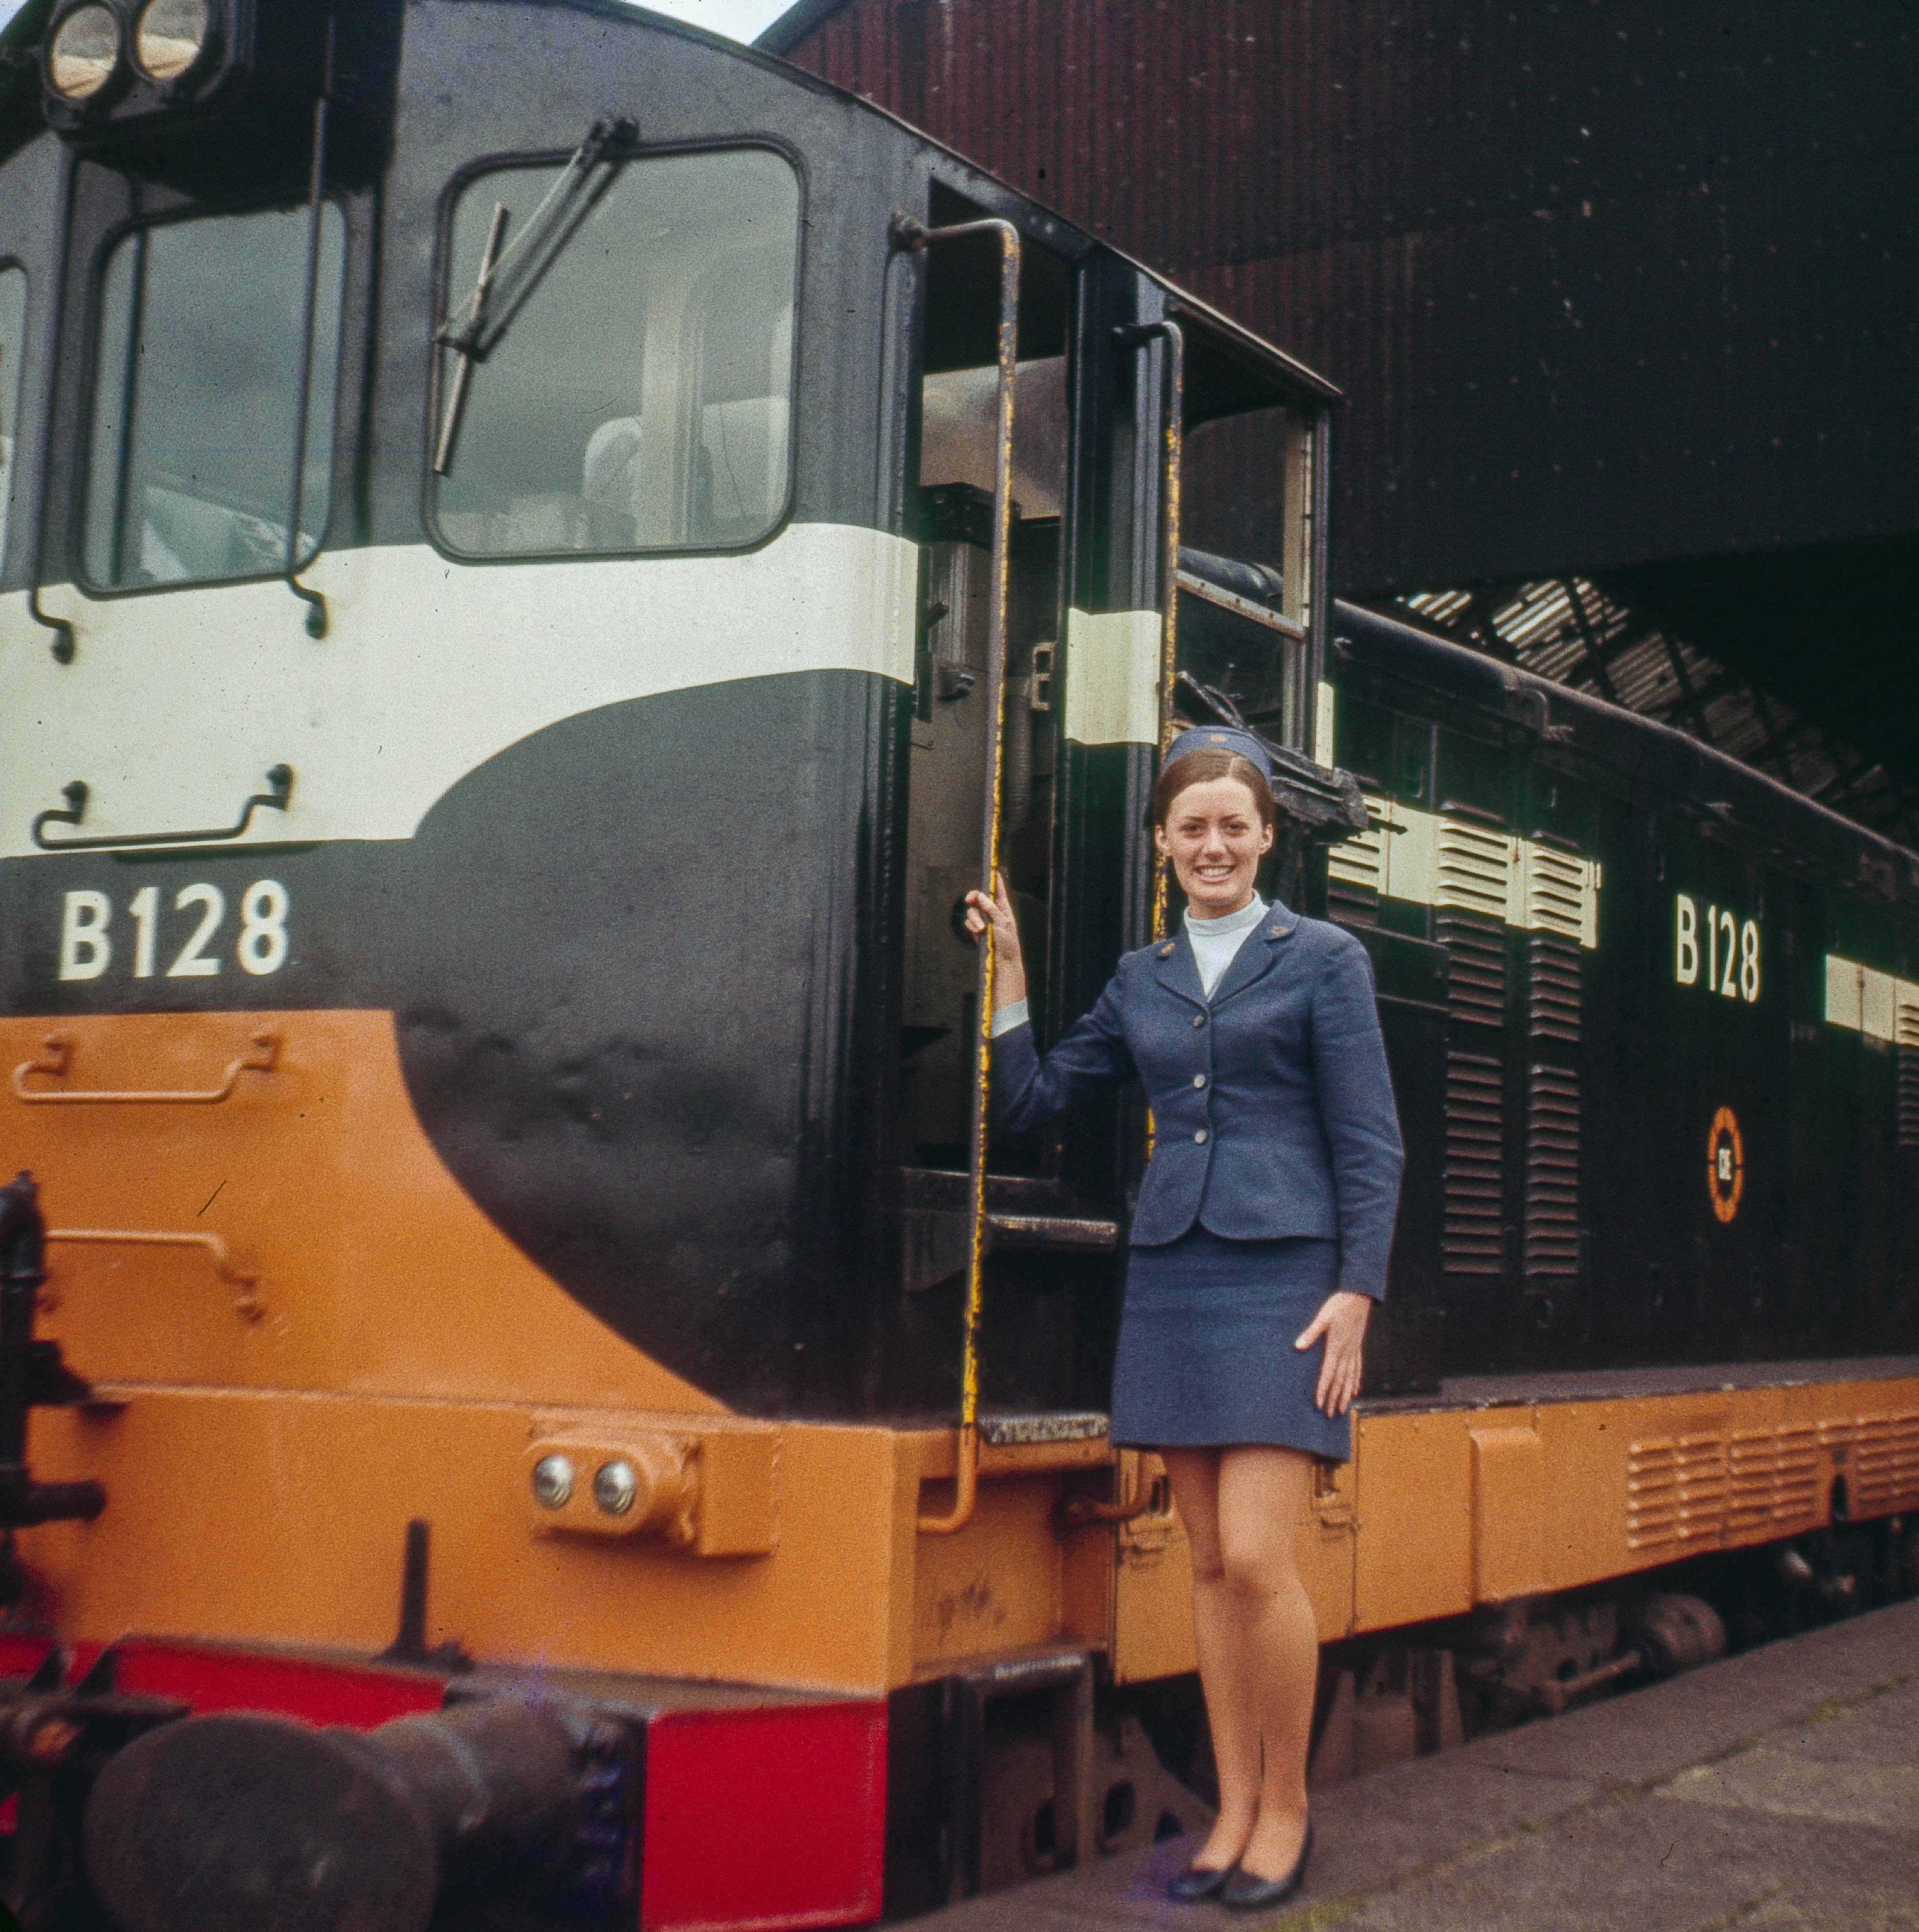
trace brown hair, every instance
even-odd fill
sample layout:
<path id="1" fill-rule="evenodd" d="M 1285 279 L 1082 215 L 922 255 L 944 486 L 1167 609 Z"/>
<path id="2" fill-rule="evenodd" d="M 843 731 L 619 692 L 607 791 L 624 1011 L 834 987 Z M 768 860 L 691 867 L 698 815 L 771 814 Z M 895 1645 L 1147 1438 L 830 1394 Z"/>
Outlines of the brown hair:
<path id="1" fill-rule="evenodd" d="M 1223 778 L 1237 779 L 1250 790 L 1260 821 L 1269 829 L 1276 826 L 1276 808 L 1268 782 L 1249 758 L 1224 749 L 1201 749 L 1189 752 L 1168 765 L 1154 788 L 1152 801 L 1152 824 L 1163 830 L 1178 796 L 1192 786 Z"/>

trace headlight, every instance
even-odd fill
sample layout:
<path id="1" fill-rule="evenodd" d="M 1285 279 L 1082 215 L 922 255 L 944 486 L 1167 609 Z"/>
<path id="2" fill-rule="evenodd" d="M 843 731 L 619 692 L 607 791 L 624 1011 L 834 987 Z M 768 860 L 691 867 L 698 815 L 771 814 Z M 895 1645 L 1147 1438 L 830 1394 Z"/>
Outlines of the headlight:
<path id="1" fill-rule="evenodd" d="M 592 1488 L 594 1500 L 601 1510 L 609 1515 L 624 1515 L 633 1509 L 638 1490 L 637 1475 L 632 1464 L 623 1459 L 610 1461 L 601 1466 L 595 1474 Z"/>
<path id="2" fill-rule="evenodd" d="M 67 101 L 81 102 L 92 98 L 112 79 L 120 58 L 120 28 L 115 16 L 106 5 L 83 4 L 67 16 L 60 23 L 47 46 L 48 82 L 53 92 Z"/>
<path id="3" fill-rule="evenodd" d="M 575 1474 L 573 1466 L 567 1457 L 555 1454 L 544 1457 L 535 1466 L 530 1478 L 532 1492 L 536 1501 L 545 1509 L 556 1510 L 564 1507 L 573 1495 Z"/>
<path id="4" fill-rule="evenodd" d="M 155 82 L 170 82 L 184 74 L 197 62 L 205 50 L 211 26 L 211 9 L 208 0 L 150 0 L 138 16 L 134 29 L 133 58 L 142 74 Z"/>

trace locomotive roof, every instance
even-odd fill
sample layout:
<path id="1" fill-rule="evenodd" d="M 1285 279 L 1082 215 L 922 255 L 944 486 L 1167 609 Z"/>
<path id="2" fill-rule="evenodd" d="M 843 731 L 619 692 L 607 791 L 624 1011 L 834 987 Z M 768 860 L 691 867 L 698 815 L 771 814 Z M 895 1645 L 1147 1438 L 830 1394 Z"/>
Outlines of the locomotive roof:
<path id="1" fill-rule="evenodd" d="M 1334 646 L 1351 671 L 1418 691 L 1422 698 L 1475 714 L 1534 741 L 1540 760 L 1578 776 L 1603 778 L 1631 798 L 1653 798 L 1738 844 L 1759 847 L 1777 861 L 1840 880 L 1886 899 L 1919 905 L 1919 856 L 1672 726 L 1507 664 L 1408 620 L 1342 602 L 1334 605 Z"/>

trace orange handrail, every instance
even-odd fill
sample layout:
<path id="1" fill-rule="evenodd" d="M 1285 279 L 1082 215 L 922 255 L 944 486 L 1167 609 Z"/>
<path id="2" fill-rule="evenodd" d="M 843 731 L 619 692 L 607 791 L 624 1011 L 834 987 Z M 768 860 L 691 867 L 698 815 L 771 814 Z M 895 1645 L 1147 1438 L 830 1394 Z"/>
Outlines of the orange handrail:
<path id="1" fill-rule="evenodd" d="M 31 1074 L 62 1078 L 68 1070 L 71 1054 L 71 1040 L 59 1034 L 49 1035 L 43 1044 L 42 1058 L 20 1063 L 12 1072 L 12 1088 L 17 1098 L 28 1104 L 215 1104 L 228 1100 L 234 1091 L 243 1071 L 271 1072 L 276 1067 L 280 1045 L 278 1036 L 264 1032 L 254 1034 L 247 1050 L 227 1065 L 218 1087 L 201 1090 L 41 1090 L 29 1088 L 25 1083 Z"/>

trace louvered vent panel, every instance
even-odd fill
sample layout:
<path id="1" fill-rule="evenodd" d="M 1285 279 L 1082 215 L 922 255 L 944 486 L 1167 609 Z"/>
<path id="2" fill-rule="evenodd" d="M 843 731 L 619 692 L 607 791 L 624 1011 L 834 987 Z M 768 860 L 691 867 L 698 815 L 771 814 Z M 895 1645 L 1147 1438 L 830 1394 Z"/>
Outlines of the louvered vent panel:
<path id="1" fill-rule="evenodd" d="M 1735 1434 L 1730 1448 L 1727 1531 L 1732 1535 L 1775 1534 L 1815 1520 L 1819 1514 L 1822 1494 L 1819 1446 L 1816 1427 L 1809 1425 Z"/>
<path id="2" fill-rule="evenodd" d="M 1581 1040 L 1582 962 L 1578 944 L 1549 934 L 1536 933 L 1528 938 L 1528 1022 L 1531 1037 L 1555 1039 L 1576 1046 Z"/>
<path id="3" fill-rule="evenodd" d="M 1728 1460 L 1723 1438 L 1717 1432 L 1636 1442 L 1630 1446 L 1627 1477 L 1627 1532 L 1631 1550 L 1683 1552 L 1691 1549 L 1717 1546 L 1723 1537 L 1727 1510 Z"/>
<path id="4" fill-rule="evenodd" d="M 1460 910 L 1441 910 L 1437 917 L 1438 937 L 1449 953 L 1449 1007 L 1453 1020 L 1504 1028 L 1506 1007 L 1507 944 L 1504 924 Z"/>
<path id="5" fill-rule="evenodd" d="M 1525 847 L 1522 914 L 1519 921 L 1528 929 L 1553 933 L 1578 945 L 1595 944 L 1593 869 L 1587 860 L 1536 840 Z"/>
<path id="6" fill-rule="evenodd" d="M 1385 882 L 1385 842 L 1392 835 L 1384 822 L 1390 808 L 1382 801 L 1368 795 L 1366 801 L 1375 822 L 1371 829 L 1330 848 L 1327 860 L 1327 897 L 1329 916 L 1351 925 L 1372 926 L 1377 923 L 1378 901 Z"/>
<path id="7" fill-rule="evenodd" d="M 1476 914 L 1498 927 L 1507 919 L 1516 842 L 1504 832 L 1465 822 L 1450 812 L 1441 816 L 1436 833 L 1435 904 L 1441 908 L 1454 908 Z"/>
<path id="8" fill-rule="evenodd" d="M 1895 1036 L 1897 1059 L 1897 1142 L 1903 1148 L 1919 1148 L 1919 988 L 1901 980 L 1896 988 Z"/>
<path id="9" fill-rule="evenodd" d="M 1570 1276 L 1579 1273 L 1579 1180 L 1580 1138 L 1580 1094 L 1576 1072 L 1536 1064 L 1528 1068 L 1525 1220 L 1525 1269 L 1528 1276 Z"/>
<path id="10" fill-rule="evenodd" d="M 1919 1412 L 1862 1422 L 1856 1436 L 1854 1514 L 1862 1516 L 1885 1514 L 1919 1504 Z"/>
<path id="11" fill-rule="evenodd" d="M 1369 796 L 1365 800 L 1375 822 L 1369 830 L 1354 836 L 1328 849 L 1328 878 L 1366 890 L 1376 896 L 1384 884 L 1385 840 L 1392 835 L 1382 821 L 1387 808 L 1382 802 Z"/>
<path id="12" fill-rule="evenodd" d="M 1498 1059 L 1455 1050 L 1449 1053 L 1447 1077 L 1444 1267 L 1455 1274 L 1498 1275 L 1502 1271 L 1504 1253 L 1504 1069 Z"/>

